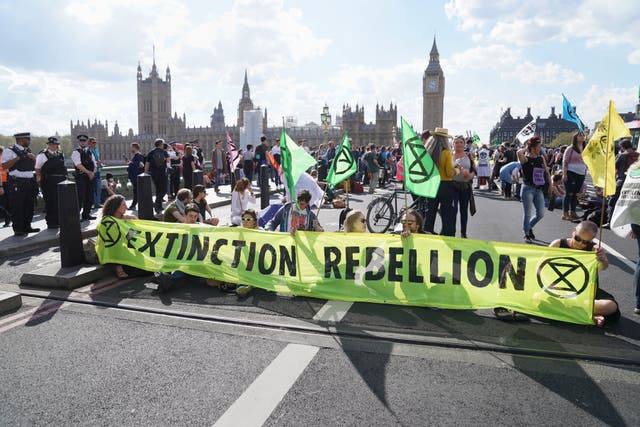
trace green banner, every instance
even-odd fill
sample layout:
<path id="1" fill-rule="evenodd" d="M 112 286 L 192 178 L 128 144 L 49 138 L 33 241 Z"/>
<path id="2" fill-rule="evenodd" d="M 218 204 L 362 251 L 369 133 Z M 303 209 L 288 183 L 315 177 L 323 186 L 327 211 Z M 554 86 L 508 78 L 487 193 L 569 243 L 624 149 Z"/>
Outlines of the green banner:
<path id="1" fill-rule="evenodd" d="M 411 193 L 420 196 L 431 198 L 435 198 L 438 192 L 441 178 L 438 170 L 435 164 L 426 150 L 420 138 L 406 121 L 401 117 L 402 146 L 405 186 Z"/>
<path id="2" fill-rule="evenodd" d="M 592 317 L 597 261 L 594 253 L 565 249 L 427 235 L 416 235 L 406 238 L 395 235 L 325 232 L 298 232 L 292 234 L 235 228 L 161 223 L 141 220 L 124 221 L 105 216 L 98 227 L 99 236 L 96 248 L 101 263 L 126 264 L 154 272 L 180 270 L 189 274 L 233 283 L 248 284 L 268 290 L 303 296 L 339 300 L 459 309 L 483 309 L 502 307 L 537 316 L 580 324 L 593 324 Z"/>
<path id="3" fill-rule="evenodd" d="M 297 196 L 295 192 L 295 185 L 302 174 L 308 169 L 316 165 L 316 160 L 310 155 L 305 152 L 303 148 L 299 147 L 286 133 L 283 126 L 281 133 L 280 142 L 282 166 L 286 184 L 290 193 L 292 201 L 297 204 Z"/>
<path id="4" fill-rule="evenodd" d="M 326 179 L 327 183 L 333 187 L 357 172 L 357 166 L 352 154 L 348 134 L 346 131 L 345 134 L 339 146 L 336 154 L 331 164 L 329 172 Z"/>

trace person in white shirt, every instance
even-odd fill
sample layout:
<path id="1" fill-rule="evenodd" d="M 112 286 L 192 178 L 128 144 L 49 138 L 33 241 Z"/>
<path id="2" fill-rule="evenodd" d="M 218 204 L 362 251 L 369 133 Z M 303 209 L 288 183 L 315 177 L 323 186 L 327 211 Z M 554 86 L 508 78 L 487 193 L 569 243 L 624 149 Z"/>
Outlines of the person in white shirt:
<path id="1" fill-rule="evenodd" d="M 242 213 L 246 210 L 249 203 L 254 204 L 256 203 L 256 201 L 251 184 L 247 178 L 242 178 L 236 182 L 236 184 L 232 193 L 231 206 L 231 221 L 232 225 L 239 226 L 241 225 L 241 219 Z"/>

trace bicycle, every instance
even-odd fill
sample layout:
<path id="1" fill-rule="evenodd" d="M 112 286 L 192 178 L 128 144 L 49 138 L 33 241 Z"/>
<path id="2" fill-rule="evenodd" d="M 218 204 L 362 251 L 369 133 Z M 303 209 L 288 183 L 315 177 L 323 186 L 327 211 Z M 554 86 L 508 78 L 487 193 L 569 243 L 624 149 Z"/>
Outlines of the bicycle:
<path id="1" fill-rule="evenodd" d="M 404 204 L 404 200 L 401 201 L 401 206 L 399 210 L 398 203 L 399 195 L 406 195 L 406 197 L 411 197 L 411 194 L 402 189 L 395 188 L 389 195 L 376 198 L 367 207 L 366 221 L 368 230 L 374 233 L 384 233 L 401 218 L 404 213 L 407 209 L 415 209 L 422 213 L 423 209 L 423 197 L 417 197 L 405 209 Z"/>

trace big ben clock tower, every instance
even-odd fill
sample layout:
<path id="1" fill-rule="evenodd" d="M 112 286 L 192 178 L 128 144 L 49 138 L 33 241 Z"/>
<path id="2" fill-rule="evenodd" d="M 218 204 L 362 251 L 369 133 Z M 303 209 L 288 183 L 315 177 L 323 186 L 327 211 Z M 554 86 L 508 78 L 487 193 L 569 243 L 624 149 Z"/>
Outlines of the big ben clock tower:
<path id="1" fill-rule="evenodd" d="M 437 49 L 435 36 L 430 54 L 430 60 L 428 66 L 425 71 L 423 77 L 423 130 L 432 130 L 436 127 L 443 127 L 443 105 L 445 86 L 445 79 L 439 61 L 439 54 Z"/>

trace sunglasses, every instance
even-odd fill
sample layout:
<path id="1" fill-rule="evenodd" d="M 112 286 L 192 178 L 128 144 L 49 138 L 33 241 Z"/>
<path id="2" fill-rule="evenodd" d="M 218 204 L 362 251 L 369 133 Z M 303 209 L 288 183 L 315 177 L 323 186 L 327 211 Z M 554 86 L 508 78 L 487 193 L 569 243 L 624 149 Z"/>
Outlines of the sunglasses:
<path id="1" fill-rule="evenodd" d="M 415 221 L 409 220 L 402 220 L 401 222 L 402 224 L 406 224 L 411 225 L 415 223 Z"/>
<path id="2" fill-rule="evenodd" d="M 588 244 L 592 243 L 592 240 L 588 240 L 581 238 L 578 234 L 574 234 L 574 240 L 579 243 Z"/>
<path id="3" fill-rule="evenodd" d="M 255 221 L 255 219 L 251 217 L 244 217 L 243 216 L 242 221 Z"/>

